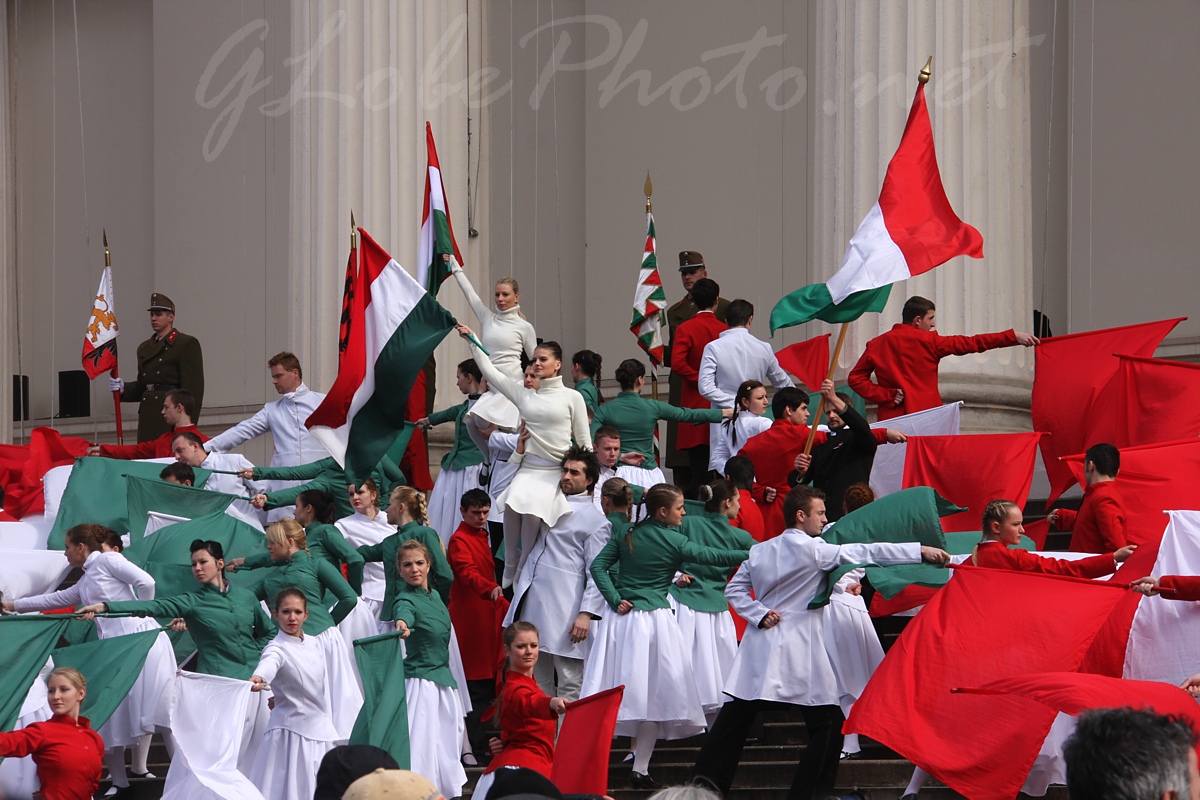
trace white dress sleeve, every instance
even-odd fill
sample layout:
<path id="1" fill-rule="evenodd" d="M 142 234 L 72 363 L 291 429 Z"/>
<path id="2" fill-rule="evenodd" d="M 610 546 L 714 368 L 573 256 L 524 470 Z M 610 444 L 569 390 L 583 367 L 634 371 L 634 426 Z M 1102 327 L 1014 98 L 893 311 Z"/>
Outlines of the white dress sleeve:
<path id="1" fill-rule="evenodd" d="M 284 657 L 283 650 L 281 646 L 272 641 L 266 645 L 261 654 L 259 662 L 252 674 L 261 677 L 268 684 L 272 683 L 283 663 Z"/>
<path id="2" fill-rule="evenodd" d="M 143 601 L 155 599 L 155 581 L 151 575 L 135 565 L 119 554 L 113 553 L 108 559 L 108 568 L 111 575 L 122 582 L 134 587 L 138 599 Z"/>
<path id="3" fill-rule="evenodd" d="M 456 267 L 452 273 L 473 312 L 482 324 L 485 319 L 490 320 L 492 312 L 482 301 L 474 289 L 461 267 Z"/>

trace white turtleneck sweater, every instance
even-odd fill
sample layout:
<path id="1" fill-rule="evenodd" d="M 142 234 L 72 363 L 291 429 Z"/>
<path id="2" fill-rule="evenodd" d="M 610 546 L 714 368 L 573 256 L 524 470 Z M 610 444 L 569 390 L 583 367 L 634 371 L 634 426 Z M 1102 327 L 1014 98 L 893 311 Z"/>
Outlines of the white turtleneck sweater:
<path id="1" fill-rule="evenodd" d="M 506 376 L 519 383 L 523 377 L 520 359 L 521 352 L 532 358 L 537 342 L 534 327 L 529 321 L 521 317 L 519 305 L 503 311 L 494 311 L 482 301 L 473 288 L 461 267 L 456 267 L 453 272 L 455 279 L 480 323 L 479 337 L 483 345 L 489 352 L 491 362 Z"/>
<path id="2" fill-rule="evenodd" d="M 564 386 L 561 376 L 541 379 L 541 388 L 537 390 L 523 388 L 523 383 L 508 378 L 471 342 L 471 351 L 490 387 L 499 392 L 516 406 L 530 434 L 526 447 L 527 454 L 541 457 L 555 463 L 560 462 L 573 441 L 581 446 L 591 448 L 592 444 L 586 407 L 581 394 Z"/>

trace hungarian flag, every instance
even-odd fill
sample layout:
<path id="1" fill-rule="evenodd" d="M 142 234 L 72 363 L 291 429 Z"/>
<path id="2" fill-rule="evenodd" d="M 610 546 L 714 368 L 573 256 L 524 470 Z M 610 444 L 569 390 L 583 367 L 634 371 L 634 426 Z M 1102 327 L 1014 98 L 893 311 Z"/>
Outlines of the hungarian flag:
<path id="1" fill-rule="evenodd" d="M 430 123 L 426 122 L 426 133 L 428 160 L 418 255 L 417 282 L 431 295 L 436 296 L 442 282 L 450 276 L 451 268 L 443 259 L 443 255 L 451 255 L 460 266 L 463 262 L 454 236 L 443 182 Z"/>
<path id="2" fill-rule="evenodd" d="M 841 323 L 852 321 L 868 311 L 882 311 L 891 284 L 926 272 L 958 255 L 983 256 L 983 238 L 977 230 L 958 219 L 947 198 L 940 175 L 926 102 L 924 84 L 919 82 L 898 149 L 889 164 L 878 201 L 870 209 L 847 246 L 840 270 L 825 284 L 815 284 L 801 288 L 779 301 L 771 315 L 771 331 L 816 319 Z"/>
<path id="3" fill-rule="evenodd" d="M 966 510 L 940 520 L 945 531 L 980 531 L 982 512 L 989 502 L 999 499 L 1011 500 L 1023 508 L 1029 494 L 1035 465 L 1039 433 L 1013 433 L 914 437 L 908 441 L 903 481 L 903 487 L 928 486 Z"/>
<path id="4" fill-rule="evenodd" d="M 1183 318 L 1172 319 L 1045 338 L 1036 349 L 1031 411 L 1034 430 L 1051 434 L 1042 438 L 1040 446 L 1050 485 L 1047 503 L 1051 503 L 1074 483 L 1071 473 L 1059 458 L 1084 451 L 1093 444 L 1113 441 L 1116 435 L 1117 389 L 1116 382 L 1120 361 L 1114 354 L 1150 357 L 1159 344 Z"/>
<path id="5" fill-rule="evenodd" d="M 349 340 L 332 388 L 320 406 L 306 419 L 306 426 L 345 470 L 350 481 L 356 484 L 368 476 L 404 429 L 409 393 L 425 361 L 454 325 L 455 320 L 441 305 L 360 227 L 361 266 L 356 277 L 350 305 Z"/>
<path id="6" fill-rule="evenodd" d="M 1164 442 L 1190 436 L 1200 436 L 1200 403 L 1180 402 L 1180 398 L 1194 398 L 1200 395 L 1200 364 L 1122 355 L 1118 357 L 1120 362 L 1117 401 L 1115 412 L 1116 433 L 1113 445 L 1124 447 Z"/>
<path id="7" fill-rule="evenodd" d="M 829 343 L 831 334 L 825 334 L 786 347 L 775 353 L 780 366 L 799 380 L 813 392 L 819 391 L 822 381 L 826 378 L 829 368 L 830 352 Z"/>
<path id="8" fill-rule="evenodd" d="M 666 305 L 666 300 L 657 263 L 656 236 L 652 212 L 647 211 L 647 234 L 633 304 L 633 313 L 630 329 L 637 339 L 639 345 L 647 354 L 653 366 L 662 365 L 663 343 L 661 333 Z"/>
<path id="9" fill-rule="evenodd" d="M 82 353 L 82 366 L 92 380 L 104 372 L 114 370 L 117 366 L 117 345 L 118 327 L 115 315 L 115 305 L 111 267 L 104 267 L 85 334 Z"/>

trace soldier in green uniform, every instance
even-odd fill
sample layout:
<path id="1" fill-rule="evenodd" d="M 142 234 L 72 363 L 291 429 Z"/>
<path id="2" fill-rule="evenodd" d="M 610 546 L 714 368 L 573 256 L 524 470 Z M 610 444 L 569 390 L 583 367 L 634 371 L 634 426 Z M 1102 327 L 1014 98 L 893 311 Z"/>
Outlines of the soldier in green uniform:
<path id="1" fill-rule="evenodd" d="M 671 349 L 674 342 L 674 334 L 679 325 L 695 316 L 698 310 L 691 297 L 692 286 L 699 280 L 708 277 L 703 255 L 699 252 L 686 250 L 679 253 L 679 272 L 686 296 L 666 310 L 666 318 L 669 338 L 664 351 L 664 363 L 671 364 Z M 664 465 L 673 470 L 673 483 L 685 487 L 691 485 L 691 474 L 688 451 L 678 449 L 676 440 L 678 422 L 668 422 Z M 679 406 L 682 399 L 682 378 L 672 370 L 670 374 L 668 403 Z M 719 298 L 713 313 L 723 323 L 730 300 Z"/>
<path id="2" fill-rule="evenodd" d="M 120 391 L 122 402 L 140 402 L 137 442 L 150 441 L 170 431 L 170 427 L 163 418 L 161 412 L 166 393 L 173 389 L 187 389 L 195 398 L 195 413 L 192 420 L 195 425 L 201 412 L 204 388 L 203 358 L 200 344 L 196 338 L 174 329 L 175 305 L 165 294 L 152 293 L 149 311 L 153 335 L 137 347 L 138 374 L 136 382 L 126 385 L 122 378 L 110 378 L 110 389 Z"/>

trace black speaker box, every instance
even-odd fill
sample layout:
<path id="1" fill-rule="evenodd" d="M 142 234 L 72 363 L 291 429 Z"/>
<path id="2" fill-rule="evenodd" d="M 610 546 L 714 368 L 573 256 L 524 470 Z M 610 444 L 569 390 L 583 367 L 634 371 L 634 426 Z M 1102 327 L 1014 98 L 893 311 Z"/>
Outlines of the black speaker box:
<path id="1" fill-rule="evenodd" d="M 90 384 L 87 374 L 84 370 L 70 370 L 58 372 L 59 386 L 59 409 L 58 418 L 86 417 L 90 416 Z"/>

